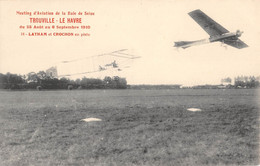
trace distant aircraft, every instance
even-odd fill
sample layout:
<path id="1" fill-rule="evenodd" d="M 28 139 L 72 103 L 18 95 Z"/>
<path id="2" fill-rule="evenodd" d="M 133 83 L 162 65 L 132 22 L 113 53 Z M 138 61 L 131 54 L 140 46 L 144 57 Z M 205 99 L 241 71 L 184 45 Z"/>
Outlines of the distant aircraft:
<path id="1" fill-rule="evenodd" d="M 198 9 L 188 13 L 210 36 L 211 37 L 209 39 L 205 39 L 194 41 L 181 41 L 175 42 L 174 48 L 175 47 L 179 48 L 180 47 L 184 49 L 192 46 L 204 44 L 214 42 L 220 41 L 221 42 L 236 48 L 241 49 L 249 46 L 246 44 L 237 37 L 241 36 L 243 32 L 239 30 L 233 33 L 230 32 L 212 19 L 200 10 Z"/>
<path id="2" fill-rule="evenodd" d="M 93 73 L 101 72 L 107 70 L 115 69 L 118 71 L 122 71 L 123 68 L 127 68 L 130 66 L 124 66 L 132 60 L 135 59 L 140 58 L 140 56 L 136 56 L 128 53 L 124 51 L 127 51 L 127 49 L 120 49 L 122 50 L 112 51 L 114 52 L 105 53 L 97 55 L 84 57 L 71 60 L 62 61 L 59 63 L 66 64 L 83 60 L 85 59 L 89 59 L 87 60 L 92 61 L 93 69 L 90 69 L 90 70 L 78 73 L 67 74 L 56 76 L 57 77 L 63 77 L 77 75 L 83 75 Z M 110 57 L 114 60 L 112 62 L 104 64 L 99 64 L 97 67 L 96 64 L 97 62 L 94 63 L 94 59 L 96 59 L 98 61 L 99 58 L 103 58 L 101 57 Z M 113 58 L 115 58 L 120 61 L 118 62 Z M 56 68 L 56 72 L 57 74 L 57 70 Z M 102 59 L 105 60 L 106 58 Z"/>
<path id="3" fill-rule="evenodd" d="M 104 65 L 107 67 L 112 66 L 113 68 L 117 68 L 118 66 L 118 65 L 115 60 L 111 63 L 107 64 Z"/>
<path id="4" fill-rule="evenodd" d="M 112 67 L 113 68 L 118 68 L 118 65 L 115 60 L 114 61 L 108 64 L 106 64 L 103 66 L 99 65 L 99 71 L 102 71 L 107 70 L 107 69 Z M 120 70 L 122 69 L 118 70 L 118 71 L 122 71 Z"/>

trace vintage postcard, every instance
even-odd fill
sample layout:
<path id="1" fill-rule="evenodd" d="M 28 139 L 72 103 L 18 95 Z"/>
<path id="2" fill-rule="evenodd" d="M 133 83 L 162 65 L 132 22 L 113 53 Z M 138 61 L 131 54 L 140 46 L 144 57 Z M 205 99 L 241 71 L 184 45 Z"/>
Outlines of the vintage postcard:
<path id="1" fill-rule="evenodd" d="M 28 0 L 0 0 L 0 165 L 150 165 L 259 165 L 259 128 L 260 46 L 260 0 L 230 0 L 222 1 L 212 0 L 208 1 L 204 0 L 191 1 L 187 0 L 135 0 L 131 1 L 123 0 L 100 1 L 88 0 L 84 1 L 60 0 L 34 1 Z"/>

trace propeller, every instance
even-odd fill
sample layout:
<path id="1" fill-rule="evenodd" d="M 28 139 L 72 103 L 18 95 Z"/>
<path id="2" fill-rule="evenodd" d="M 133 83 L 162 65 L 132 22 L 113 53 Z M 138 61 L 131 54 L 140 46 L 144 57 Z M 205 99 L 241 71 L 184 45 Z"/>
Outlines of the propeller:
<path id="1" fill-rule="evenodd" d="M 239 37 L 242 35 L 243 31 L 237 30 L 236 32 L 236 36 Z"/>

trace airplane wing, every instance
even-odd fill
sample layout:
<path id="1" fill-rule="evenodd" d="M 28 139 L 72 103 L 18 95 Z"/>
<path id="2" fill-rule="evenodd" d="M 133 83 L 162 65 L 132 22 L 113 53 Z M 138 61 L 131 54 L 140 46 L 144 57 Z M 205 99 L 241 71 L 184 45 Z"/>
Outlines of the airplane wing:
<path id="1" fill-rule="evenodd" d="M 226 39 L 228 40 L 223 40 L 224 43 L 234 47 L 240 49 L 247 47 L 248 47 L 248 45 L 244 43 L 244 42 L 237 38 L 237 40 L 230 40 Z"/>
<path id="2" fill-rule="evenodd" d="M 195 10 L 189 13 L 188 14 L 203 28 L 210 36 L 221 35 L 225 33 L 228 33 L 229 31 L 216 22 L 200 10 L 198 9 L 199 10 Z"/>

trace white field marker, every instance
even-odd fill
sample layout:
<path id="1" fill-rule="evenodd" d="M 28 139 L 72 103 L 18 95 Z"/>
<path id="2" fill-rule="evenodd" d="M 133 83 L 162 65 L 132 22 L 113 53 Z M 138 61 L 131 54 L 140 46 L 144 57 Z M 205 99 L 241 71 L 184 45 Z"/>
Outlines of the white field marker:
<path id="1" fill-rule="evenodd" d="M 197 108 L 189 108 L 186 110 L 194 112 L 201 111 L 201 109 Z"/>
<path id="2" fill-rule="evenodd" d="M 101 119 L 95 118 L 86 118 L 81 120 L 82 121 L 89 122 L 102 121 Z"/>

